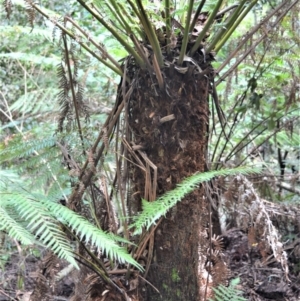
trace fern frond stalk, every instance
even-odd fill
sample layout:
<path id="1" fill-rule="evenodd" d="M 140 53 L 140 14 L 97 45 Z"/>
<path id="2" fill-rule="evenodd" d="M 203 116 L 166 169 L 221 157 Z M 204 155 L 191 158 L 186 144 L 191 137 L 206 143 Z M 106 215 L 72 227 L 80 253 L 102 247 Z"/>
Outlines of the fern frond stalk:
<path id="1" fill-rule="evenodd" d="M 121 76 L 123 75 L 123 71 L 103 58 L 97 54 L 85 43 L 77 39 L 75 35 L 73 33 L 58 22 L 53 23 L 63 32 L 69 36 L 74 40 L 83 48 L 94 57 L 106 66 L 117 74 Z M 30 1 L 30 5 L 37 11 L 46 18 L 52 22 L 53 22 L 53 19 L 43 10 L 37 5 Z"/>
<path id="2" fill-rule="evenodd" d="M 78 130 L 81 141 L 83 153 L 85 154 L 84 140 L 83 137 L 81 125 L 79 115 L 79 111 L 75 92 L 74 81 L 71 69 L 70 62 L 69 52 L 67 43 L 66 36 L 64 33 L 63 35 L 64 50 L 65 56 L 65 62 L 67 66 L 68 73 L 71 89 L 73 103 L 75 111 Z"/>
<path id="3" fill-rule="evenodd" d="M 106 58 L 114 64 L 117 69 L 122 70 L 121 66 L 120 65 L 106 50 L 105 48 L 100 45 L 81 27 L 71 18 L 67 16 L 64 18 L 67 20 L 83 34 L 95 47 L 99 49 L 102 54 L 104 58 Z"/>
<path id="4" fill-rule="evenodd" d="M 184 58 L 184 57 L 186 54 L 186 50 L 189 37 L 190 29 L 190 22 L 193 9 L 194 1 L 195 0 L 190 0 L 188 5 L 189 5 L 188 13 L 187 15 L 185 28 L 183 37 L 183 41 L 181 47 L 180 53 L 178 61 L 178 65 L 181 66 L 183 62 Z"/>
<path id="5" fill-rule="evenodd" d="M 192 32 L 195 26 L 198 19 L 198 15 L 199 16 L 206 1 L 207 0 L 202 0 L 197 8 L 197 9 L 193 18 L 193 20 L 190 25 L 189 32 Z"/>
<path id="6" fill-rule="evenodd" d="M 253 36 L 256 32 L 274 16 L 278 15 L 278 12 L 287 5 L 287 1 L 283 1 L 273 10 L 271 10 L 269 14 L 259 23 L 250 30 L 252 31 L 247 32 L 240 41 L 239 43 L 232 53 L 230 53 L 226 59 L 216 71 L 217 74 L 221 71 L 227 66 L 228 66 L 228 63 L 238 52 Z M 285 14 L 291 9 L 298 3 L 298 0 L 296 0 L 290 4 L 284 11 Z M 226 75 L 222 75 L 221 78 L 216 81 L 216 86 L 222 82 L 226 77 L 229 73 L 227 70 Z M 235 68 L 240 64 L 240 62 L 244 60 L 244 56 L 243 58 L 239 59 L 239 61 L 235 63 L 235 65 L 230 68 L 231 71 L 236 69 Z M 275 22 L 277 23 L 272 25 L 272 28 L 276 27 L 275 26 L 281 19 L 277 18 Z M 256 43 L 257 46 L 260 43 Z"/>
<path id="7" fill-rule="evenodd" d="M 166 31 L 167 47 L 167 51 L 168 55 L 170 52 L 170 48 L 171 40 L 170 41 L 171 33 L 171 26 L 170 9 L 170 0 L 165 0 L 165 19 Z"/>
<path id="8" fill-rule="evenodd" d="M 204 27 L 195 42 L 195 43 L 190 52 L 191 56 L 197 51 L 201 43 L 207 32 L 213 23 L 215 19 L 216 14 L 217 14 L 219 9 L 223 2 L 223 0 L 218 0 L 217 4 L 215 6 L 213 11 L 206 22 Z"/>
<path id="9" fill-rule="evenodd" d="M 113 26 L 106 22 L 96 10 L 87 5 L 86 1 L 82 0 L 77 0 L 78 4 L 79 3 L 93 16 L 118 40 L 120 44 L 124 46 L 127 51 L 134 57 L 137 63 L 141 68 L 145 68 L 145 64 L 142 59 L 130 44 L 117 32 Z"/>
<path id="10" fill-rule="evenodd" d="M 153 51 L 156 57 L 158 63 L 161 68 L 163 65 L 163 58 L 161 50 L 158 39 L 156 35 L 152 25 L 145 11 L 141 0 L 137 0 L 138 9 L 140 10 L 140 20 L 142 24 L 148 39 L 149 39 L 150 43 L 153 48 Z"/>
<path id="11" fill-rule="evenodd" d="M 215 46 L 215 52 L 218 52 L 222 47 L 228 40 L 232 34 L 239 24 L 243 21 L 245 17 L 250 11 L 257 2 L 257 0 L 255 0 L 250 3 L 250 5 L 249 3 L 246 9 L 236 18 L 237 14 L 235 12 L 233 15 L 230 21 L 227 22 L 229 23 L 228 26 L 227 31 L 223 37 L 222 36 L 223 32 L 221 35 L 220 33 L 220 37 L 218 40 L 216 39 L 213 41 L 207 50 L 208 51 L 212 50 Z"/>
<path id="12" fill-rule="evenodd" d="M 244 0 L 239 3 L 238 7 L 234 8 L 234 9 L 231 14 L 228 18 L 228 21 L 224 24 L 222 26 L 216 34 L 215 34 L 213 39 L 209 46 L 205 51 L 207 53 L 208 53 L 215 48 L 216 43 L 218 43 L 225 33 L 229 32 L 232 33 L 231 29 L 235 26 L 232 25 L 236 24 L 237 17 L 241 14 L 244 9 L 245 3 L 245 2 L 249 0 Z M 258 1 L 256 0 L 252 1 L 254 2 L 253 5 Z M 252 7 L 253 6 L 249 5 L 250 8 L 251 9 Z M 228 38 L 231 35 L 228 35 L 227 40 Z"/>

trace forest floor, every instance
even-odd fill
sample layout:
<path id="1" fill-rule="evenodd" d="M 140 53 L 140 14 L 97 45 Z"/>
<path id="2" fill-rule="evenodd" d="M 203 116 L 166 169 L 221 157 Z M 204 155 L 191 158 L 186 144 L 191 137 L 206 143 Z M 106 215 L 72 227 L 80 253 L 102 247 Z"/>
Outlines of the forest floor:
<path id="1" fill-rule="evenodd" d="M 284 269 L 281 263 L 277 261 L 272 255 L 262 253 L 260 245 L 249 242 L 249 234 L 237 228 L 232 228 L 223 235 L 224 247 L 224 256 L 231 271 L 231 279 L 239 278 L 240 282 L 237 288 L 243 292 L 243 297 L 248 300 L 263 301 L 268 301 L 272 300 L 281 301 L 300 301 L 300 235 L 299 233 L 282 246 L 287 255 L 288 266 Z M 0 269 L 0 301 L 8 301 L 12 300 L 25 301 L 29 301 L 31 294 L 34 289 L 40 269 L 40 258 L 30 254 L 28 249 L 22 250 L 19 245 L 14 246 L 12 241 L 4 269 Z M 49 296 L 45 295 L 43 300 L 59 300 L 64 301 L 69 300 L 75 285 L 71 272 L 55 284 L 55 288 Z M 66 267 L 66 263 L 60 265 L 60 270 Z M 42 258 L 45 255 L 43 251 L 39 250 Z M 0 257 L 4 258 L 5 254 L 0 253 Z"/>

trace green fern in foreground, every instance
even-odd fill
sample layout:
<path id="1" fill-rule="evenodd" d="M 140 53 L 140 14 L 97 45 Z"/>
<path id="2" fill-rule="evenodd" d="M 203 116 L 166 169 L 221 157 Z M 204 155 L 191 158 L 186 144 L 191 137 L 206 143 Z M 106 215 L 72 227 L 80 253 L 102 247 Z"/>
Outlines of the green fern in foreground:
<path id="1" fill-rule="evenodd" d="M 147 202 L 146 200 L 142 200 L 143 204 L 143 210 L 136 220 L 133 226 L 135 230 L 134 234 L 140 234 L 144 226 L 149 229 L 151 225 L 155 224 L 158 219 L 166 214 L 176 203 L 180 201 L 188 194 L 195 190 L 200 183 L 211 180 L 213 178 L 219 176 L 230 176 L 238 174 L 242 174 L 259 173 L 261 168 L 247 167 L 238 167 L 233 169 L 226 169 L 213 171 L 202 173 L 198 173 L 185 179 L 182 183 L 178 184 L 176 188 L 166 193 L 153 202 Z"/>
<path id="2" fill-rule="evenodd" d="M 106 233 L 92 224 L 82 217 L 66 207 L 55 202 L 46 196 L 29 192 L 20 183 L 16 183 L 11 181 L 5 177 L 5 172 L 1 171 L 2 176 L 0 180 L 0 231 L 4 231 L 11 237 L 20 241 L 24 244 L 33 244 L 39 242 L 56 253 L 59 257 L 68 261 L 76 267 L 78 267 L 74 257 L 74 251 L 67 237 L 61 228 L 61 224 L 65 225 L 75 232 L 82 241 L 88 242 L 93 246 L 99 249 L 111 259 L 123 263 L 129 263 L 140 269 L 141 267 L 127 252 L 125 249 L 118 245 L 117 241 L 125 241 L 115 236 Z"/>
<path id="3" fill-rule="evenodd" d="M 215 294 L 215 296 L 213 300 L 210 299 L 210 301 L 246 301 L 248 300 L 240 296 L 242 292 L 236 289 L 236 286 L 239 284 L 240 280 L 241 279 L 237 278 L 231 281 L 229 286 L 227 287 L 220 285 L 216 288 L 213 288 L 213 290 Z"/>

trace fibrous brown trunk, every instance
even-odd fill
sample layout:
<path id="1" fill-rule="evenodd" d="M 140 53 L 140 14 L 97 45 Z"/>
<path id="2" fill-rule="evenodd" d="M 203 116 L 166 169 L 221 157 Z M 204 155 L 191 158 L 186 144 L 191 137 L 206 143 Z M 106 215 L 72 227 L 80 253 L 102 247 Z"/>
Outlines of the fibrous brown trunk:
<path id="1" fill-rule="evenodd" d="M 129 111 L 129 123 L 133 134 L 132 143 L 137 148 L 141 147 L 140 160 L 150 167 L 150 175 L 145 176 L 145 171 L 134 165 L 131 170 L 131 178 L 134 185 L 134 200 L 137 205 L 142 197 L 152 201 L 154 188 L 157 196 L 171 190 L 186 177 L 190 176 L 197 172 L 205 172 L 208 135 L 209 112 L 208 99 L 210 84 L 210 79 L 213 75 L 213 71 L 210 65 L 202 63 L 202 68 L 207 70 L 201 74 L 191 66 L 187 72 L 183 74 L 171 67 L 162 70 L 164 81 L 164 90 L 158 87 L 155 75 L 135 68 L 133 75 L 133 92 L 128 105 Z M 161 222 L 154 233 L 154 246 L 152 251 L 150 242 L 148 252 L 151 262 L 147 279 L 159 292 L 158 294 L 151 286 L 147 286 L 146 300 L 203 300 L 210 295 L 210 288 L 212 281 L 205 268 L 209 246 L 209 200 L 205 197 L 204 187 L 200 187 L 174 207 Z M 157 167 L 157 189 L 152 185 L 155 172 L 152 164 Z"/>

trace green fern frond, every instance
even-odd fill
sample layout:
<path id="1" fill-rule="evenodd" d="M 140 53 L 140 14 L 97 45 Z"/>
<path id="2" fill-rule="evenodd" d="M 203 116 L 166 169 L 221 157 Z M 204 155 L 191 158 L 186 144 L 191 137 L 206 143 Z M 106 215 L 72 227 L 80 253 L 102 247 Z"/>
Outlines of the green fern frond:
<path id="1" fill-rule="evenodd" d="M 236 289 L 236 287 L 239 283 L 239 278 L 235 278 L 237 279 L 233 279 L 228 287 L 223 286 L 225 285 L 220 285 L 216 288 L 213 288 L 214 294 L 215 292 L 214 301 L 246 301 L 248 300 L 240 296 L 242 292 Z M 211 298 L 210 301 L 212 301 Z"/>
<path id="2" fill-rule="evenodd" d="M 1 219 L 0 227 L 0 231 L 4 231 L 5 230 L 9 236 L 21 242 L 22 244 L 27 245 L 31 244 L 35 241 L 34 236 L 21 225 L 17 222 L 15 217 L 14 216 L 12 217 L 8 209 L 10 208 L 4 208 L 2 202 L 0 205 L 0 221 Z"/>
<path id="3" fill-rule="evenodd" d="M 1 200 L 0 215 L 0 230 L 5 230 L 10 237 L 17 239 L 27 244 L 33 243 L 37 240 L 57 254 L 61 258 L 65 259 L 72 264 L 77 267 L 73 250 L 65 234 L 60 227 L 60 223 L 66 225 L 79 237 L 81 241 L 88 242 L 100 250 L 112 260 L 116 260 L 121 263 L 129 263 L 141 270 L 142 268 L 127 252 L 125 248 L 121 247 L 117 242 L 128 243 L 128 241 L 113 235 L 106 233 L 89 222 L 81 216 L 66 207 L 59 204 L 53 201 L 53 196 L 47 197 L 44 195 L 30 192 L 23 188 L 21 183 L 16 184 L 6 176 L 0 183 L 0 196 Z M 60 193 L 58 188 L 56 194 Z M 12 212 L 16 214 L 8 214 Z M 23 240 L 19 239 L 23 236 Z"/>
<path id="4" fill-rule="evenodd" d="M 51 34 L 48 29 L 39 28 L 35 28 L 32 32 L 32 28 L 27 26 L 20 26 L 16 25 L 12 26 L 6 25 L 2 25 L 1 27 L 0 25 L 0 30 L 3 36 L 7 38 L 15 39 L 15 36 L 19 34 L 22 35 L 26 35 L 30 34 L 33 39 L 41 40 L 41 38 L 44 38 L 50 41 L 52 37 Z"/>
<path id="5" fill-rule="evenodd" d="M 116 241 L 120 241 L 119 237 L 108 234 L 96 227 L 81 216 L 72 211 L 66 207 L 53 202 L 42 200 L 42 202 L 52 213 L 61 223 L 66 225 L 74 231 L 82 241 L 89 242 L 103 252 L 110 258 L 114 260 L 114 259 L 121 263 L 129 263 L 141 270 L 142 268 L 127 252 L 127 251 L 116 243 Z"/>
<path id="6" fill-rule="evenodd" d="M 36 65 L 50 66 L 54 67 L 58 64 L 59 60 L 57 58 L 40 56 L 40 55 L 24 53 L 20 52 L 14 52 L 10 53 L 0 53 L 0 58 L 9 58 L 14 60 L 18 60 L 30 63 L 34 63 Z"/>
<path id="7" fill-rule="evenodd" d="M 20 170 L 29 169 L 35 168 L 40 173 L 44 172 L 45 171 L 40 169 L 44 166 L 44 170 L 45 168 L 45 162 L 51 162 L 51 166 L 55 165 L 59 160 L 60 165 L 60 169 L 62 168 L 61 163 L 62 156 L 58 152 L 53 149 L 46 149 L 42 151 L 44 152 L 40 152 L 39 155 L 35 155 L 26 157 L 26 160 L 19 162 L 18 163 L 18 164 Z"/>
<path id="8" fill-rule="evenodd" d="M 73 250 L 63 231 L 59 227 L 59 225 L 52 215 L 47 209 L 42 202 L 36 199 L 28 192 L 17 187 L 14 187 L 13 191 L 3 191 L 0 193 L 1 201 L 1 206 L 5 208 L 9 206 L 14 207 L 18 213 L 20 219 L 26 222 L 26 227 L 23 231 L 31 233 L 41 242 L 55 253 L 61 258 L 66 260 L 78 268 L 78 265 L 74 258 Z M 8 234 L 13 238 L 18 239 L 19 235 L 15 235 L 19 229 L 16 224 L 9 223 L 10 219 L 8 218 L 0 221 L 0 229 L 4 229 L 7 231 L 6 226 L 12 226 Z M 27 239 L 34 237 L 26 235 Z M 31 243 L 35 242 L 33 239 Z"/>
<path id="9" fill-rule="evenodd" d="M 143 206 L 143 210 L 134 223 L 135 230 L 134 234 L 139 234 L 142 232 L 142 228 L 145 227 L 148 229 L 161 217 L 165 215 L 176 203 L 180 201 L 189 193 L 196 189 L 199 184 L 203 182 L 208 181 L 215 177 L 220 176 L 227 176 L 239 174 L 259 173 L 261 168 L 247 167 L 238 167 L 233 169 L 226 169 L 207 172 L 203 173 L 199 173 L 185 179 L 182 183 L 178 184 L 175 189 L 166 193 L 153 202 L 147 202 L 146 200 L 142 200 Z"/>
<path id="10" fill-rule="evenodd" d="M 49 88 L 45 88 L 37 89 L 30 91 L 25 94 L 23 94 L 11 105 L 10 110 L 17 112 L 23 112 L 24 115 L 29 113 L 34 114 L 40 114 L 44 112 L 53 112 L 60 107 L 55 108 L 55 100 L 53 95 L 57 94 L 58 89 L 53 88 L 55 87 L 51 87 Z M 49 99 L 54 100 L 49 103 Z"/>
<path id="11" fill-rule="evenodd" d="M 14 137 L 13 141 L 10 142 L 8 146 L 4 147 L 2 145 L 2 149 L 0 152 L 0 163 L 1 163 L 13 160 L 18 158 L 25 157 L 32 154 L 36 151 L 38 151 L 45 148 L 54 146 L 56 141 L 55 137 L 51 136 L 48 137 L 43 139 L 33 139 L 28 141 L 24 141 L 23 137 L 19 135 L 15 137 Z"/>
<path id="12" fill-rule="evenodd" d="M 25 244 L 35 244 L 39 241 L 57 254 L 61 258 L 65 259 L 76 267 L 78 266 L 74 258 L 73 250 L 63 231 L 60 229 L 59 224 L 47 207 L 41 202 L 39 198 L 23 188 L 27 184 L 18 177 L 16 172 L 5 170 L 0 172 L 0 197 L 1 201 L 0 206 L 0 231 L 6 231 L 10 237 L 18 240 Z"/>

